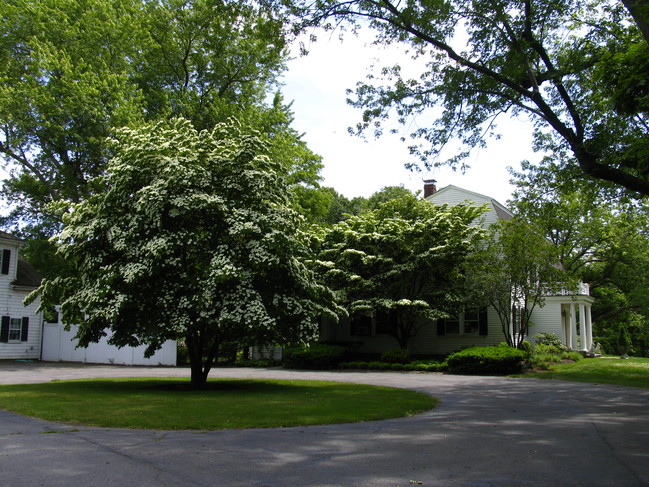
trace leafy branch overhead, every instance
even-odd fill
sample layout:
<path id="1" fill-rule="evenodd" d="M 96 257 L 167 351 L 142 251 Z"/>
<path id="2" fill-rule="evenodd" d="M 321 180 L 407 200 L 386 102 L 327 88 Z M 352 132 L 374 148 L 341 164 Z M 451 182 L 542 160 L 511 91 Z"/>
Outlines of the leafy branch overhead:
<path id="1" fill-rule="evenodd" d="M 210 129 L 232 116 L 256 128 L 267 143 L 272 159 L 281 162 L 290 184 L 316 184 L 321 163 L 293 128 L 290 108 L 277 93 L 287 57 L 287 31 L 280 16 L 254 2 L 221 2 L 217 0 L 90 0 L 82 2 L 51 0 L 7 0 L 0 3 L 0 156 L 9 177 L 4 181 L 0 197 L 12 204 L 10 214 L 0 223 L 17 227 L 28 241 L 26 256 L 46 275 L 54 274 L 44 253 L 46 239 L 60 231 L 60 220 L 45 208 L 52 201 L 63 199 L 79 202 L 100 190 L 89 182 L 104 173 L 113 150 L 104 142 L 119 128 L 178 117 L 188 118 L 197 129 Z M 36 238 L 41 244 L 32 249 Z"/>
<path id="2" fill-rule="evenodd" d="M 386 121 L 396 113 L 401 124 L 408 124 L 413 117 L 431 113 L 436 117 L 411 133 L 414 142 L 411 149 L 424 165 L 447 163 L 455 166 L 463 162 L 471 148 L 484 145 L 489 137 L 498 135 L 497 119 L 505 113 L 533 120 L 536 149 L 567 155 L 564 164 L 575 166 L 589 178 L 612 182 L 636 195 L 649 196 L 648 94 L 647 71 L 649 48 L 641 30 L 649 18 L 645 2 L 625 2 L 636 7 L 629 10 L 622 3 L 611 0 L 534 0 L 494 2 L 490 1 L 350 1 L 287 1 L 304 26 L 316 25 L 333 28 L 346 20 L 356 28 L 372 27 L 380 44 L 400 44 L 422 67 L 419 77 L 405 78 L 400 65 L 388 66 L 368 81 L 358 83 L 351 104 L 365 110 L 357 132 L 381 134 Z M 444 160 L 442 150 L 453 140 L 463 143 L 464 149 Z"/>

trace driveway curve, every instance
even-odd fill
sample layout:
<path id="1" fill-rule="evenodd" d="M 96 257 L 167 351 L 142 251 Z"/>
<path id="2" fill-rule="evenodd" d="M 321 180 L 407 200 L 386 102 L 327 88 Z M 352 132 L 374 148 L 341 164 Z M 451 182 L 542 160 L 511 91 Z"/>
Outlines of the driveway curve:
<path id="1" fill-rule="evenodd" d="M 133 486 L 334 487 L 460 486 L 473 487 L 504 486 L 649 486 L 649 390 L 625 387 L 543 380 L 405 373 L 314 372 L 273 369 L 215 369 L 212 377 L 334 380 L 408 388 L 436 396 L 440 401 L 438 408 L 414 417 L 365 423 L 273 429 L 206 431 L 152 431 L 76 427 L 26 418 L 0 409 L 0 485 L 7 487 Z M 0 362 L 0 384 L 29 383 L 78 378 L 146 376 L 188 376 L 188 368 L 129 367 L 36 363 Z"/>

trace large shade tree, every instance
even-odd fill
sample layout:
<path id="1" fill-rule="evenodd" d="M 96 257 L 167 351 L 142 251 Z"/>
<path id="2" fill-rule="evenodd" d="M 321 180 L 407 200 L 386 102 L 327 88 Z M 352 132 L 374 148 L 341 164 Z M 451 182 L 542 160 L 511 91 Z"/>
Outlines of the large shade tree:
<path id="1" fill-rule="evenodd" d="M 647 1 L 585 0 L 507 0 L 496 2 L 489 0 L 413 0 L 396 2 L 391 0 L 286 0 L 305 24 L 333 28 L 347 21 L 356 27 L 370 26 L 377 35 L 377 43 L 399 45 L 422 66 L 418 76 L 408 77 L 400 65 L 385 66 L 366 82 L 359 82 L 350 103 L 365 110 L 357 131 L 380 134 L 391 126 L 394 115 L 403 125 L 415 127 L 411 149 L 427 165 L 442 163 L 461 166 L 471 148 L 483 145 L 489 136 L 498 135 L 497 119 L 505 113 L 533 120 L 536 148 L 553 153 L 567 154 L 562 162 L 595 180 L 610 181 L 635 195 L 649 196 L 649 145 L 647 113 L 649 109 L 647 23 Z M 450 141 L 463 143 L 463 149 L 446 158 L 442 151 Z M 422 119 L 411 125 L 411 118 L 422 115 Z"/>
<path id="2" fill-rule="evenodd" d="M 302 218 L 288 207 L 288 189 L 281 175 L 281 164 L 267 157 L 265 146 L 256 133 L 242 129 L 237 123 L 219 124 L 213 130 L 198 132 L 185 119 L 176 119 L 169 124 L 161 122 L 136 129 L 122 129 L 110 145 L 114 155 L 107 167 L 107 174 L 89 182 L 99 190 L 80 204 L 62 201 L 55 204 L 63 212 L 64 229 L 58 239 L 58 254 L 67 262 L 68 273 L 46 280 L 32 296 L 41 295 L 43 308 L 60 303 L 63 323 L 80 325 L 77 337 L 81 346 L 97 341 L 111 331 L 109 342 L 118 346 L 147 345 L 146 354 L 152 354 L 167 339 L 183 340 L 188 347 L 193 385 L 203 385 L 224 341 L 236 341 L 243 344 L 272 343 L 288 344 L 308 342 L 317 335 L 319 316 L 336 317 L 332 291 L 320 285 L 301 260 L 307 255 L 306 238 L 300 229 Z"/>
<path id="3" fill-rule="evenodd" d="M 517 187 L 511 204 L 518 215 L 534 223 L 557 250 L 557 260 L 568 274 L 590 284 L 590 293 L 596 300 L 593 306 L 593 320 L 595 340 L 600 342 L 608 353 L 623 352 L 617 348 L 619 339 L 626 352 L 646 355 L 649 348 L 649 288 L 647 280 L 649 260 L 649 214 L 645 202 L 621 199 L 612 200 L 605 194 L 582 179 L 557 177 L 557 173 L 545 166 L 553 162 L 548 160 L 542 166 L 523 165 L 524 172 L 513 172 Z"/>
<path id="4" fill-rule="evenodd" d="M 454 315 L 465 304 L 466 294 L 465 263 L 483 234 L 480 226 L 475 223 L 484 209 L 467 206 L 436 206 L 427 201 L 419 200 L 412 194 L 405 194 L 381 204 L 378 209 L 353 216 L 327 229 L 321 243 L 320 264 L 326 283 L 339 293 L 340 302 L 346 307 L 352 318 L 360 316 L 376 317 L 382 314 L 388 317 L 390 334 L 401 348 L 407 348 L 409 342 L 427 322 Z"/>
<path id="5" fill-rule="evenodd" d="M 92 179 L 103 174 L 112 149 L 105 142 L 120 127 L 179 116 L 189 119 L 197 129 L 208 129 L 232 116 L 257 128 L 274 159 L 281 162 L 289 183 L 313 183 L 321 166 L 319 158 L 309 151 L 297 132 L 291 128 L 292 114 L 280 96 L 270 97 L 278 88 L 278 78 L 285 68 L 287 36 L 281 19 L 257 2 L 222 2 L 215 0 L 7 0 L 0 3 L 0 154 L 10 175 L 4 182 L 1 195 L 11 209 L 3 225 L 17 229 L 30 241 L 25 253 L 47 275 L 57 273 L 47 249 L 47 238 L 60 230 L 60 219 L 46 209 L 48 203 L 61 198 L 78 203 L 93 193 Z"/>

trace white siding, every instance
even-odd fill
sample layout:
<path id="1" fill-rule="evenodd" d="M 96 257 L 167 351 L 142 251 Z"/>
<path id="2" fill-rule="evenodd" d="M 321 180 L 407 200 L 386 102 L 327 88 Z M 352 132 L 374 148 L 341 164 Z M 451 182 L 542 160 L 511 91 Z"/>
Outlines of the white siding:
<path id="1" fill-rule="evenodd" d="M 566 301 L 566 297 L 545 297 L 543 307 L 536 307 L 533 311 L 531 317 L 532 326 L 530 326 L 529 335 L 530 340 L 535 335 L 539 333 L 553 333 L 565 343 L 565 341 L 561 311 L 562 311 L 562 302 Z"/>
<path id="2" fill-rule="evenodd" d="M 0 241 L 0 256 L 5 249 L 12 250 L 8 275 L 0 274 L 0 315 L 15 318 L 29 317 L 28 340 L 24 342 L 0 343 L 0 359 L 40 359 L 42 321 L 41 314 L 36 311 L 39 305 L 39 300 L 26 307 L 22 303 L 29 293 L 29 290 L 14 290 L 11 284 L 16 278 L 18 257 L 18 244 L 4 241 Z"/>
<path id="3" fill-rule="evenodd" d="M 441 189 L 426 199 L 430 202 L 439 205 L 445 204 L 453 206 L 469 202 L 476 206 L 488 205 L 488 211 L 483 215 L 485 229 L 491 224 L 500 220 L 498 211 L 503 215 L 512 216 L 505 207 L 490 197 L 473 192 L 451 185 Z"/>
<path id="4" fill-rule="evenodd" d="M 477 334 L 453 334 L 437 335 L 437 323 L 431 323 L 420 330 L 420 333 L 411 341 L 411 350 L 414 355 L 446 355 L 468 347 L 477 346 L 485 346 L 498 345 L 505 340 L 499 318 L 496 312 L 493 308 L 488 308 L 487 313 L 488 333 L 485 337 Z"/>

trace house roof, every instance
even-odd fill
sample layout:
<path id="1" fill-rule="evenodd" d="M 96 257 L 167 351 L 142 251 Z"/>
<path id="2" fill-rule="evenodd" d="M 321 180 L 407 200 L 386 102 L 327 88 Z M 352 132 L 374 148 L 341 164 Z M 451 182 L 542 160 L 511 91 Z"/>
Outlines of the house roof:
<path id="1" fill-rule="evenodd" d="M 25 259 L 19 256 L 18 258 L 17 277 L 12 283 L 13 286 L 36 288 L 41 284 L 42 277 Z"/>
<path id="2" fill-rule="evenodd" d="M 14 243 L 18 244 L 24 242 L 19 238 L 9 233 L 0 230 L 0 240 L 8 240 Z"/>
<path id="3" fill-rule="evenodd" d="M 448 185 L 429 196 L 425 199 L 432 201 L 438 198 L 443 197 L 445 193 L 454 192 L 462 193 L 465 196 L 464 200 L 469 200 L 479 204 L 490 203 L 499 219 L 504 220 L 509 220 L 513 218 L 513 214 L 502 204 L 489 196 L 475 192 L 453 185 Z"/>

